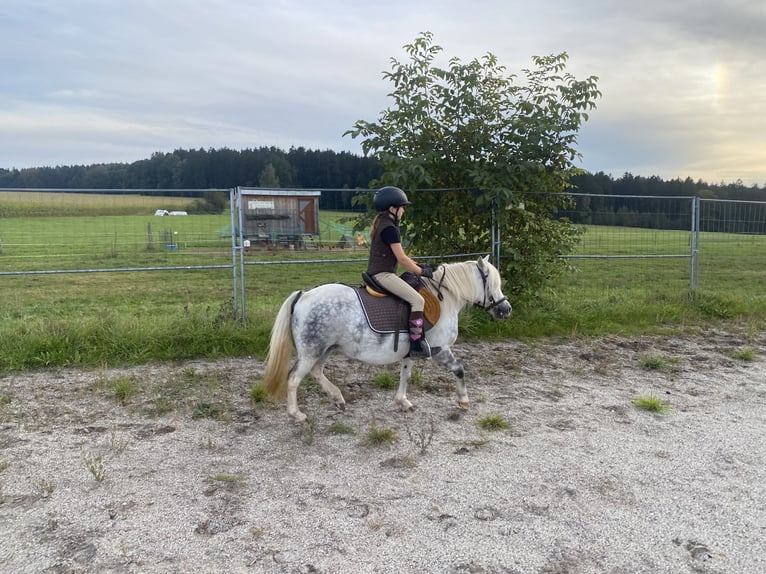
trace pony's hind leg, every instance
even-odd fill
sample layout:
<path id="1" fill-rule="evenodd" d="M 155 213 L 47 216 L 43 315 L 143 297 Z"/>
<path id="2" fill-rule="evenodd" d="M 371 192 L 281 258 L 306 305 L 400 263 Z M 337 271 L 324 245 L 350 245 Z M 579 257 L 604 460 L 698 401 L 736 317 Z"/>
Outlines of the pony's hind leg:
<path id="1" fill-rule="evenodd" d="M 449 348 L 443 347 L 440 353 L 434 356 L 434 360 L 448 368 L 456 377 L 456 392 L 459 409 L 467 410 L 469 407 L 469 401 L 464 376 L 465 376 L 463 366 L 454 356 Z"/>
<path id="2" fill-rule="evenodd" d="M 312 376 L 317 380 L 323 389 L 333 402 L 338 409 L 345 410 L 345 401 L 339 388 L 332 383 L 324 374 L 324 357 L 315 365 L 311 371 Z"/>
<path id="3" fill-rule="evenodd" d="M 399 386 L 394 399 L 403 412 L 412 412 L 415 408 L 407 398 L 407 389 L 408 383 L 411 377 L 412 365 L 412 361 L 409 357 L 402 360 L 400 368 L 400 377 Z"/>
<path id="4" fill-rule="evenodd" d="M 290 372 L 288 378 L 286 403 L 287 401 L 287 414 L 298 423 L 305 423 L 307 416 L 298 408 L 297 399 L 297 390 L 301 382 L 305 376 L 313 367 L 316 361 L 315 357 L 310 359 L 303 357 L 297 360 Z"/>

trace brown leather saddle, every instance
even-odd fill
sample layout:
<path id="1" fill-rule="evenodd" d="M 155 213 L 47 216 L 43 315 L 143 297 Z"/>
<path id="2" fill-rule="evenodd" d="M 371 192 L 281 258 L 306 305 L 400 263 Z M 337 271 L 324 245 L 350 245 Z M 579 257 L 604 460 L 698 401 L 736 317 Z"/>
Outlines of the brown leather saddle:
<path id="1" fill-rule="evenodd" d="M 364 285 L 354 287 L 370 328 L 377 333 L 388 334 L 403 332 L 407 332 L 409 327 L 408 322 L 410 311 L 410 305 L 401 299 L 388 292 L 364 271 L 362 274 Z M 428 289 L 416 274 L 408 271 L 399 276 L 418 291 L 425 299 L 424 316 L 424 331 L 428 331 L 439 320 L 440 312 L 440 305 L 438 300 Z M 399 338 L 395 337 L 395 350 Z"/>

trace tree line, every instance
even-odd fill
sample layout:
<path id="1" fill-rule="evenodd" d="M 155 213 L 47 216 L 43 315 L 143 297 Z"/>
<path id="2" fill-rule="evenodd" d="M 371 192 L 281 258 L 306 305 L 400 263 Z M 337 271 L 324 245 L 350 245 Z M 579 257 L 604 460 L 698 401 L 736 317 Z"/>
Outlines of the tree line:
<path id="1" fill-rule="evenodd" d="M 641 177 L 627 173 L 616 179 L 600 171 L 597 175 L 588 173 L 574 176 L 570 181 L 574 186 L 573 205 L 560 208 L 555 215 L 579 224 L 608 225 L 657 229 L 689 230 L 692 213 L 692 204 L 688 198 L 696 196 L 702 199 L 729 200 L 758 203 L 733 210 L 739 215 L 733 216 L 732 206 L 721 202 L 708 202 L 703 206 L 700 221 L 700 230 L 761 234 L 766 232 L 766 189 L 755 185 L 747 188 L 741 182 L 712 184 L 699 180 L 695 181 L 690 178 L 665 181 L 658 177 Z"/>
<path id="2" fill-rule="evenodd" d="M 180 149 L 168 153 L 156 152 L 149 158 L 130 163 L 114 163 L 14 169 L 0 169 L 0 188 L 125 189 L 225 189 L 241 186 L 250 187 L 259 186 L 268 187 L 346 189 L 367 188 L 370 181 L 381 176 L 382 167 L 376 159 L 362 157 L 348 152 L 322 151 L 296 147 L 286 151 L 273 147 L 261 147 L 254 149 L 234 150 L 229 148 L 188 150 Z"/>
<path id="3" fill-rule="evenodd" d="M 130 163 L 114 163 L 14 169 L 0 169 L 0 188 L 112 189 L 226 189 L 238 186 L 253 187 L 257 186 L 316 189 L 366 189 L 383 174 L 383 166 L 377 158 L 329 150 L 314 150 L 298 147 L 285 151 L 275 147 L 263 147 L 255 149 L 233 150 L 228 148 L 191 150 L 179 149 L 169 153 L 156 152 L 149 158 Z M 644 177 L 626 173 L 617 178 L 601 171 L 593 174 L 587 172 L 571 177 L 574 192 L 605 195 L 670 196 L 697 196 L 710 199 L 726 199 L 746 201 L 766 201 L 766 187 L 753 186 L 747 187 L 740 182 L 711 184 L 702 180 L 682 179 L 664 180 L 657 176 Z"/>

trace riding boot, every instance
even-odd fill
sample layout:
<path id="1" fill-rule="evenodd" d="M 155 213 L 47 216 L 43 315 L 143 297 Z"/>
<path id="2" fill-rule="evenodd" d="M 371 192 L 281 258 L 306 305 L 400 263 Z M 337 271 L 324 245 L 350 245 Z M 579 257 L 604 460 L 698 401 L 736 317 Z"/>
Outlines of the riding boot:
<path id="1" fill-rule="evenodd" d="M 414 358 L 427 358 L 431 356 L 431 350 L 428 344 L 423 337 L 423 312 L 411 312 L 409 319 L 410 348 L 408 356 Z"/>

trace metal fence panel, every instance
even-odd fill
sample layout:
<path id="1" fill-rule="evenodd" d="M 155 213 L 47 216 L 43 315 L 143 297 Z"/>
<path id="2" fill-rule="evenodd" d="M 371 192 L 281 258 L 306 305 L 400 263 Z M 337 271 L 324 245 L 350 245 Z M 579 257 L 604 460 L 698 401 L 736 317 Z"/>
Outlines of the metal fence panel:
<path id="1" fill-rule="evenodd" d="M 277 233 L 249 235 L 242 193 L 248 187 L 229 190 L 76 190 L 72 189 L 0 190 L 0 277 L 52 275 L 91 275 L 121 272 L 140 289 L 155 289 L 157 280 L 146 277 L 146 272 L 219 273 L 233 291 L 234 312 L 245 318 L 245 292 L 257 293 L 255 277 L 275 265 L 330 264 L 348 269 L 351 277 L 367 265 L 368 230 L 355 231 L 354 221 L 366 208 L 351 202 L 354 190 L 290 190 L 296 196 L 309 191 L 319 198 L 318 219 L 310 229 L 299 229 L 300 217 Z M 740 276 L 766 275 L 766 202 L 745 202 L 679 197 L 625 196 L 571 193 L 569 206 L 551 212 L 552 217 L 567 218 L 583 230 L 582 241 L 575 253 L 565 255 L 582 274 L 607 275 L 610 287 L 639 282 L 650 285 L 659 281 L 681 289 L 725 289 Z M 229 208 L 217 213 L 198 213 L 210 193 L 229 199 Z M 503 258 L 503 230 L 495 228 L 494 221 L 488 251 L 498 263 Z M 188 291 L 168 285 L 168 297 L 183 301 L 190 296 Z M 264 218 L 266 203 L 259 203 L 250 215 Z M 304 201 L 305 218 L 316 208 Z M 532 194 L 518 193 L 521 206 Z M 67 281 L 52 282 L 60 291 Z M 29 285 L 28 280 L 19 279 L 19 286 Z M 182 210 L 190 215 L 169 215 Z M 476 254 L 455 254 L 464 258 Z"/>

